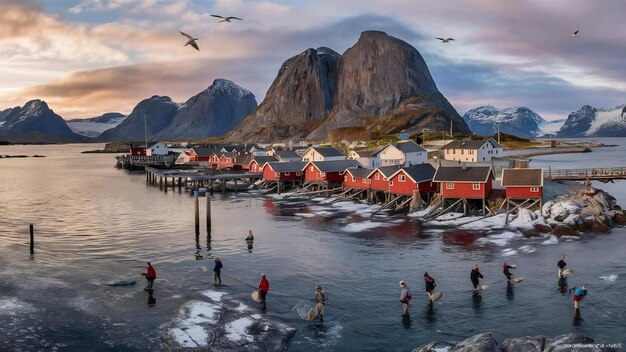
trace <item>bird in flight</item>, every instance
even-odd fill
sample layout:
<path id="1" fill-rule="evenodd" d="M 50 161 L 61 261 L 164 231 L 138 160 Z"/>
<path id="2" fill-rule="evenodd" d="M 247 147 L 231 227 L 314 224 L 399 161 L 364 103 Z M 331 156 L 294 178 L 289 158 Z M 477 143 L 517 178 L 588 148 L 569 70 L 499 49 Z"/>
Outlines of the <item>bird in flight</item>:
<path id="1" fill-rule="evenodd" d="M 190 45 L 199 51 L 199 48 L 196 42 L 199 38 L 194 38 L 188 34 L 185 33 L 181 31 L 179 31 L 181 35 L 182 35 L 188 39 L 188 40 L 185 45 L 185 46 Z"/>
<path id="2" fill-rule="evenodd" d="M 451 37 L 445 38 L 437 37 L 436 39 L 440 40 L 443 43 L 447 43 L 451 41 L 454 41 L 454 38 L 449 38 Z"/>
<path id="3" fill-rule="evenodd" d="M 573 38 L 577 38 L 578 36 L 579 30 L 577 30 L 571 34 L 570 37 Z"/>
<path id="4" fill-rule="evenodd" d="M 224 16 L 211 14 L 210 16 L 214 17 L 219 18 L 222 20 L 218 22 L 220 23 L 223 22 L 231 22 L 232 19 L 239 20 L 244 20 L 242 19 L 237 17 L 231 16 L 226 17 Z"/>

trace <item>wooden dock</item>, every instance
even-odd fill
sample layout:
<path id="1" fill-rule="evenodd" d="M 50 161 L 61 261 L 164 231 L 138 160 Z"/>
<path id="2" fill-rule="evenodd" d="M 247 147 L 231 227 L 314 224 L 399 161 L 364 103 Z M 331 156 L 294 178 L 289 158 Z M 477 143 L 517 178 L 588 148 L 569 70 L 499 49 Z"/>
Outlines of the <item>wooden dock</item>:
<path id="1" fill-rule="evenodd" d="M 117 156 L 115 157 L 117 161 L 116 167 L 129 170 L 139 170 L 143 169 L 147 167 L 163 167 L 168 168 L 174 165 L 176 159 L 176 155 L 165 155 L 145 156 L 141 156 L 123 155 L 121 156 Z"/>
<path id="2" fill-rule="evenodd" d="M 261 178 L 262 173 L 224 173 L 208 168 L 180 169 L 161 169 L 153 167 L 146 167 L 146 183 L 151 186 L 156 187 L 165 192 L 169 189 L 173 191 L 178 190 L 179 192 L 186 191 L 196 191 L 201 188 L 205 188 L 212 193 L 215 191 L 227 192 L 225 191 L 242 191 L 246 190 L 256 181 Z"/>
<path id="3" fill-rule="evenodd" d="M 626 167 L 619 167 L 615 168 L 601 168 L 579 169 L 553 169 L 549 168 L 547 174 L 547 178 L 551 180 L 565 180 L 584 181 L 588 180 L 592 181 L 611 182 L 614 180 L 626 179 Z"/>

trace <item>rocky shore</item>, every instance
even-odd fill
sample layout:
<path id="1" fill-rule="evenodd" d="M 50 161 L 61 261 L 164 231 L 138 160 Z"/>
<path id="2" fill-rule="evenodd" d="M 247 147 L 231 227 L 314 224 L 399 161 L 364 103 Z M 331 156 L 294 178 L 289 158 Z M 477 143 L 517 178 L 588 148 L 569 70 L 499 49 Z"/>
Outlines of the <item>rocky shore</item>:
<path id="1" fill-rule="evenodd" d="M 575 334 L 568 334 L 562 335 L 552 338 L 541 336 L 511 338 L 506 340 L 499 344 L 497 342 L 490 333 L 481 333 L 455 344 L 451 344 L 446 342 L 432 342 L 426 345 L 412 349 L 412 352 L 548 352 L 557 351 L 580 352 L 593 352 L 614 351 L 618 350 L 605 347 L 601 344 L 596 344 L 594 339 L 583 335 Z"/>

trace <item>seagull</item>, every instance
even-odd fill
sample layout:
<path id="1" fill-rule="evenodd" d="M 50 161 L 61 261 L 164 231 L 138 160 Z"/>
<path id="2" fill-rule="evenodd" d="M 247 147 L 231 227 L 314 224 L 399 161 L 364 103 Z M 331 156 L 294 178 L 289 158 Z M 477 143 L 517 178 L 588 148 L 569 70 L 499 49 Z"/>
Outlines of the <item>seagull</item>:
<path id="1" fill-rule="evenodd" d="M 211 14 L 210 16 L 222 19 L 219 23 L 224 22 L 231 22 L 232 19 L 240 20 L 244 20 L 243 19 L 236 17 L 232 16 L 224 17 L 225 16 Z"/>
<path id="2" fill-rule="evenodd" d="M 199 51 L 199 48 L 196 42 L 199 38 L 194 38 L 188 34 L 185 33 L 181 31 L 179 31 L 181 35 L 185 36 L 188 40 L 185 45 L 185 46 L 190 45 Z"/>
<path id="3" fill-rule="evenodd" d="M 577 30 L 571 34 L 570 37 L 573 38 L 577 38 L 579 31 L 580 30 Z"/>
<path id="4" fill-rule="evenodd" d="M 451 41 L 454 41 L 454 38 L 449 38 L 451 37 L 445 38 L 437 37 L 436 39 L 440 40 L 443 43 L 447 43 Z"/>

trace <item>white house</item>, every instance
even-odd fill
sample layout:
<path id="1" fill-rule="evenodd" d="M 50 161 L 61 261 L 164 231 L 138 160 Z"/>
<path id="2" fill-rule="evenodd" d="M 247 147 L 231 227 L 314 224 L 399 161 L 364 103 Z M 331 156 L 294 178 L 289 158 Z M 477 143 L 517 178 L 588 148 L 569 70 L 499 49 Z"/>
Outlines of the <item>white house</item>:
<path id="1" fill-rule="evenodd" d="M 287 162 L 302 161 L 302 158 L 293 151 L 281 150 L 275 150 L 274 152 L 274 156 L 281 162 Z"/>
<path id="2" fill-rule="evenodd" d="M 348 159 L 357 160 L 365 168 L 375 168 L 380 166 L 380 159 L 378 158 L 378 154 L 384 147 L 378 147 L 376 148 L 369 148 L 354 150 L 350 151 L 349 156 L 348 154 Z"/>
<path id="3" fill-rule="evenodd" d="M 302 155 L 302 161 L 325 161 L 344 160 L 347 158 L 339 150 L 333 147 L 309 147 Z"/>
<path id="4" fill-rule="evenodd" d="M 405 166 L 409 166 L 427 163 L 428 159 L 428 154 L 427 150 L 423 148 L 413 141 L 408 140 L 410 141 L 392 143 L 393 146 L 398 149 L 403 153 L 405 158 L 404 162 Z"/>
<path id="5" fill-rule="evenodd" d="M 502 157 L 503 155 L 504 148 L 492 139 L 478 141 L 472 140 L 456 140 L 449 143 L 442 148 L 443 158 L 447 160 L 452 160 L 466 162 L 490 162 L 492 158 Z"/>
<path id="6" fill-rule="evenodd" d="M 163 142 L 156 142 L 158 143 L 149 144 L 149 146 L 146 152 L 147 157 L 148 156 L 162 155 L 166 155 L 170 152 L 169 151 L 167 144 Z"/>

